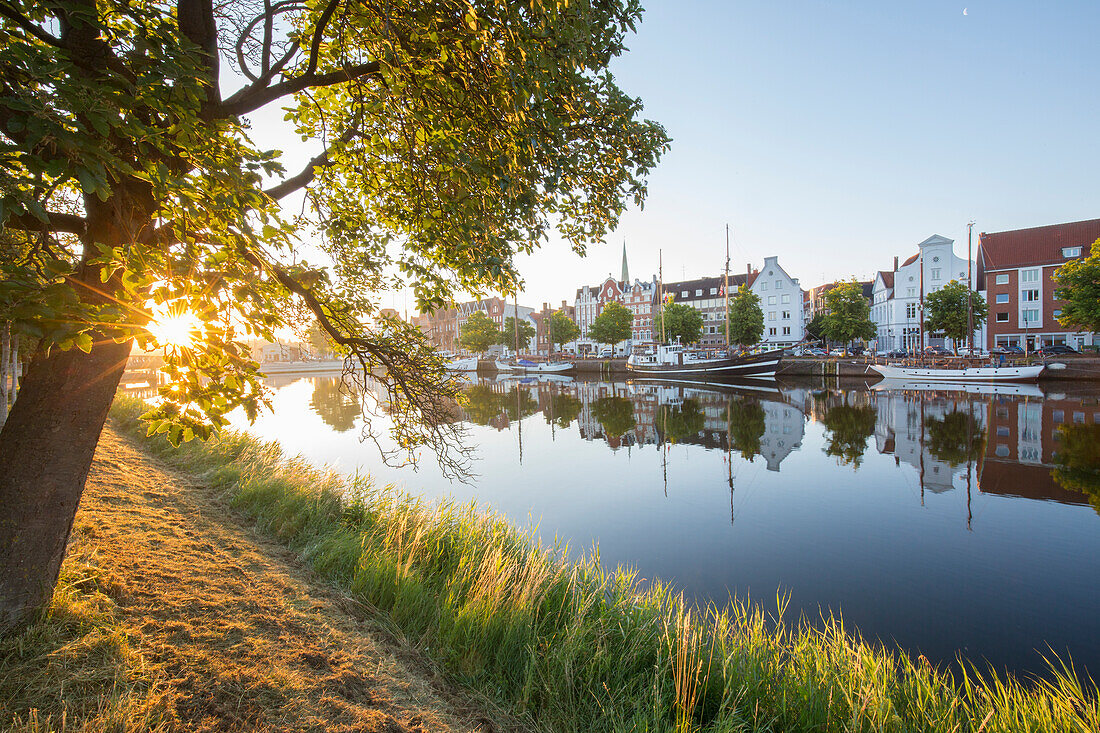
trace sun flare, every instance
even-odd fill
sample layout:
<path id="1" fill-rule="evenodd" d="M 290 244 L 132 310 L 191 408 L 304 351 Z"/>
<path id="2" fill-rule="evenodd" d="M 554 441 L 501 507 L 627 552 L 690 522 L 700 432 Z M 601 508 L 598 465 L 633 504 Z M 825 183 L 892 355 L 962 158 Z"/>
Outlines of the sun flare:
<path id="1" fill-rule="evenodd" d="M 199 319 L 189 311 L 169 312 L 162 313 L 149 322 L 147 327 L 158 347 L 189 347 L 194 344 L 200 324 Z"/>

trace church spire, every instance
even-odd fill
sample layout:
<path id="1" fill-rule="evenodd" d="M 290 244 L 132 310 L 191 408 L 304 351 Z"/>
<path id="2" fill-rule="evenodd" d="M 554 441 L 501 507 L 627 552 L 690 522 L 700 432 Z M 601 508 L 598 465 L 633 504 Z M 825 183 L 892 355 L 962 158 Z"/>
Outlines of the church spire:
<path id="1" fill-rule="evenodd" d="M 625 239 L 624 237 L 623 244 L 622 266 L 621 281 L 625 283 L 630 283 L 628 268 L 626 246 Z"/>

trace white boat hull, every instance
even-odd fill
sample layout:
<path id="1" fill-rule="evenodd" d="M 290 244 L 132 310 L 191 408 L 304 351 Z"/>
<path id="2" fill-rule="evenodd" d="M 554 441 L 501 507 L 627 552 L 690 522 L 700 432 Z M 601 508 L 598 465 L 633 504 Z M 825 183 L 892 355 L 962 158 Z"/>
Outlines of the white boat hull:
<path id="1" fill-rule="evenodd" d="M 477 370 L 479 358 L 475 356 L 470 357 L 456 358 L 449 361 L 446 368 L 451 371 L 464 372 L 474 372 Z"/>
<path id="2" fill-rule="evenodd" d="M 523 371 L 528 374 L 556 374 L 565 372 L 575 368 L 574 363 L 540 363 L 533 367 L 522 367 Z"/>
<path id="3" fill-rule="evenodd" d="M 872 365 L 870 367 L 887 379 L 929 382 L 1021 382 L 1036 381 L 1045 366 L 1007 367 L 976 367 L 961 369 L 950 369 L 919 367 L 906 367 L 890 365 Z"/>

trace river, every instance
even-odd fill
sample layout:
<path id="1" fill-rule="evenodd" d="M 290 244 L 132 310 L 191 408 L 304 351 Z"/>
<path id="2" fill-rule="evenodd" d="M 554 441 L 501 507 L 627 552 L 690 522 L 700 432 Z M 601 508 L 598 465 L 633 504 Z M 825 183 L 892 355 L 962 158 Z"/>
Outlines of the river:
<path id="1" fill-rule="evenodd" d="M 576 553 L 597 545 L 605 566 L 633 566 L 643 578 L 662 578 L 695 599 L 722 603 L 732 595 L 775 607 L 777 595 L 789 596 L 788 620 L 839 612 L 851 629 L 942 665 L 961 656 L 985 668 L 1042 676 L 1044 652 L 1071 657 L 1078 669 L 1100 673 L 1100 514 L 1099 490 L 1095 480 L 1100 439 L 1100 405 L 1095 388 L 1023 386 L 995 394 L 919 388 L 888 390 L 807 381 L 721 388 L 565 379 L 561 381 L 472 379 L 459 417 L 475 450 L 474 477 L 467 483 L 450 481 L 428 457 L 415 470 L 386 466 L 374 442 L 363 440 L 360 400 L 331 377 L 281 376 L 272 381 L 274 409 L 250 425 L 238 414 L 232 423 L 310 460 L 348 473 L 359 471 L 429 499 L 469 500 L 503 514 L 519 527 L 535 527 L 544 541 L 565 540 Z"/>

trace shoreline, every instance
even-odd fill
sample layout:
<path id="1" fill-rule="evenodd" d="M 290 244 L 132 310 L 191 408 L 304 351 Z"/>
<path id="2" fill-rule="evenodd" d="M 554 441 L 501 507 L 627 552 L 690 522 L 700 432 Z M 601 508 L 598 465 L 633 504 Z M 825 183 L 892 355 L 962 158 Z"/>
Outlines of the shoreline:
<path id="1" fill-rule="evenodd" d="M 290 548 L 323 577 L 386 614 L 410 638 L 426 640 L 432 657 L 456 680 L 497 699 L 501 705 L 550 729 L 760 730 L 764 729 L 985 731 L 1095 729 L 1100 721 L 1095 691 L 1056 668 L 1049 686 L 975 672 L 948 673 L 852 635 L 834 618 L 824 630 L 772 624 L 765 610 L 736 602 L 727 609 L 689 607 L 658 580 L 643 592 L 631 572 L 603 570 L 594 558 L 566 564 L 559 549 L 544 550 L 497 517 L 454 505 L 432 505 L 361 482 L 350 484 L 249 437 L 232 433 L 205 445 L 191 443 L 174 452 L 162 439 L 146 440 L 133 402 L 119 401 L 114 421 L 145 449 L 188 472 L 206 477 L 262 530 Z"/>

